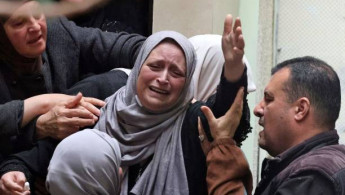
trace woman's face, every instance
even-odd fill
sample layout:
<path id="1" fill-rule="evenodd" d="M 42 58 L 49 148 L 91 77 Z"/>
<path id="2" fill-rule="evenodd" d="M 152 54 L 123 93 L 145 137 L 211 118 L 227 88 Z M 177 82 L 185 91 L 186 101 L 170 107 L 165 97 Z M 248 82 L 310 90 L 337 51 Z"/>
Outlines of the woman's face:
<path id="1" fill-rule="evenodd" d="M 137 82 L 137 94 L 139 99 L 144 107 L 154 112 L 158 112 L 166 110 L 172 107 L 180 96 L 186 80 L 186 62 L 184 54 L 180 47 L 175 43 L 171 41 L 164 41 L 153 49 L 144 63 L 141 68 Z"/>
<path id="2" fill-rule="evenodd" d="M 35 58 L 41 55 L 44 51 L 46 47 L 47 29 L 46 20 L 44 15 L 40 10 L 40 6 L 38 2 L 34 1 L 30 1 L 25 3 L 17 9 L 11 16 L 4 24 L 4 28 L 8 38 L 17 52 L 23 56 L 30 58 Z"/>

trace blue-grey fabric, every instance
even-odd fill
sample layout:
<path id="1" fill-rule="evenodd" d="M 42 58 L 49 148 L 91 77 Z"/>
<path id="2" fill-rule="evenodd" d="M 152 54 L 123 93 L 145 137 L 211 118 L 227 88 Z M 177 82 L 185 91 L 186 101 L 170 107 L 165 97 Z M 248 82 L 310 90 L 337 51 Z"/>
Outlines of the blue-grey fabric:
<path id="1" fill-rule="evenodd" d="M 119 194 L 120 190 L 120 183 L 121 177 L 119 173 L 121 153 L 117 140 L 104 133 L 94 129 L 86 129 L 68 137 L 59 143 L 55 150 L 48 168 L 48 173 L 46 181 L 46 186 L 51 195 L 65 195 L 69 194 L 78 195 L 92 194 L 113 195 Z"/>
<path id="2" fill-rule="evenodd" d="M 150 36 L 145 42 L 142 47 L 126 85 L 106 100 L 107 104 L 102 108 L 100 118 L 95 128 L 108 133 L 119 141 L 122 155 L 121 164 L 124 169 L 124 179 L 121 194 L 127 194 L 128 176 L 127 168 L 132 165 L 142 162 L 153 154 L 153 158 L 138 181 L 130 192 L 137 194 L 188 194 L 188 185 L 183 156 L 181 141 L 181 129 L 185 114 L 189 104 L 193 97 L 193 86 L 191 82 L 196 62 L 196 57 L 193 47 L 186 37 L 176 32 L 170 31 L 161 31 Z M 142 65 L 153 49 L 160 43 L 167 38 L 173 39 L 182 49 L 185 55 L 186 61 L 186 81 L 183 89 L 173 108 L 160 113 L 152 113 L 142 106 L 136 92 L 136 85 L 138 76 Z"/>

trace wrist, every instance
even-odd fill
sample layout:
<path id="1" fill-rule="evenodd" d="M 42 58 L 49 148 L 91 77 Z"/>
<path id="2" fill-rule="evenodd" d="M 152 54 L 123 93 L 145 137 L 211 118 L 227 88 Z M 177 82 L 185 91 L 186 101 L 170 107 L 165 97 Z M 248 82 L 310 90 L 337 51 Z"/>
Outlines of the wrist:
<path id="1" fill-rule="evenodd" d="M 245 67 L 244 63 L 242 61 L 238 61 L 240 62 L 234 63 L 225 62 L 224 67 L 224 75 L 227 80 L 227 81 L 231 82 L 235 82 L 239 80 L 240 80 L 241 76 L 242 77 Z"/>
<path id="2" fill-rule="evenodd" d="M 41 139 L 47 137 L 48 137 L 48 136 L 44 130 L 43 126 L 43 122 L 42 121 L 43 115 L 42 115 L 38 117 L 36 123 L 36 139 Z"/>

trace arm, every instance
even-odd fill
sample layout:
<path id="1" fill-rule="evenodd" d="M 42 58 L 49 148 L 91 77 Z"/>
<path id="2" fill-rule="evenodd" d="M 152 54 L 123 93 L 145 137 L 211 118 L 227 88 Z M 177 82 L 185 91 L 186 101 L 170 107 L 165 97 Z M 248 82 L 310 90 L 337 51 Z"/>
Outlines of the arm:
<path id="1" fill-rule="evenodd" d="M 240 87 L 244 87 L 244 91 L 246 92 L 243 97 L 243 114 L 240 123 L 236 132 L 233 138 L 239 146 L 241 143 L 246 138 L 248 133 L 251 131 L 250 122 L 250 112 L 249 107 L 247 101 L 247 80 L 246 67 L 243 63 L 242 60 L 244 53 L 244 41 L 241 28 L 241 23 L 239 18 L 236 19 L 233 26 L 232 18 L 231 14 L 226 16 L 224 23 L 224 30 L 222 38 L 222 46 L 223 54 L 225 59 L 225 63 L 222 76 L 215 97 L 211 97 L 206 104 L 211 108 L 213 113 L 217 117 L 223 116 L 231 105 L 235 98 L 236 94 Z M 205 120 L 201 120 L 206 128 L 206 124 Z M 208 132 L 207 134 L 210 140 L 211 139 Z"/>
<path id="2" fill-rule="evenodd" d="M 70 22 L 63 18 L 60 21 L 64 28 L 72 35 L 80 50 L 80 64 L 83 64 L 80 67 L 82 73 L 86 73 L 90 72 L 98 74 L 99 73 L 111 70 L 111 69 L 120 67 L 127 68 L 132 68 L 142 44 L 146 38 L 140 35 L 136 34 L 119 33 L 103 32 L 101 30 L 94 28 L 84 28 L 76 26 L 73 22 Z"/>
<path id="3" fill-rule="evenodd" d="M 24 107 L 23 118 L 21 123 L 21 127 L 23 127 L 28 124 L 31 120 L 38 116 L 47 112 L 61 101 L 65 101 L 71 97 L 72 96 L 61 94 L 42 94 L 44 95 L 39 95 L 31 97 L 25 100 L 24 101 Z"/>
<path id="4" fill-rule="evenodd" d="M 232 139 L 220 139 L 215 141 L 211 144 L 211 148 L 207 155 L 206 161 L 207 165 L 207 178 L 208 188 L 209 194 L 236 194 L 243 195 L 245 191 L 249 194 L 251 194 L 252 186 L 252 175 L 247 161 L 242 151 L 241 150 Z"/>
<path id="5" fill-rule="evenodd" d="M 199 118 L 198 122 L 199 136 L 202 148 L 206 156 L 207 168 L 207 174 L 208 194 L 244 194 L 245 190 L 249 194 L 251 194 L 252 188 L 252 176 L 247 162 L 241 150 L 236 145 L 232 138 L 234 135 L 238 125 L 239 125 L 242 113 L 243 102 L 242 100 L 244 95 L 243 88 L 239 90 L 239 91 L 231 108 L 227 111 L 225 115 L 216 119 L 210 109 L 204 106 L 201 109 L 205 115 L 209 125 L 212 137 L 215 139 L 211 144 L 205 137 L 205 133 Z"/>

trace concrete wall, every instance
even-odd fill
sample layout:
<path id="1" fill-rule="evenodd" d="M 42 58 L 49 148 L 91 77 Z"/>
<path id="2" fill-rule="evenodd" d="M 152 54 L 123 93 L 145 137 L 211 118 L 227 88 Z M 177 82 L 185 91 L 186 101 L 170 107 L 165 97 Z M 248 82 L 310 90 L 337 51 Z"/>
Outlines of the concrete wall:
<path id="1" fill-rule="evenodd" d="M 174 30 L 179 32 L 183 34 L 188 37 L 199 34 L 222 34 L 223 24 L 224 19 L 226 14 L 230 13 L 237 17 L 238 14 L 239 0 L 173 0 L 175 1 L 167 0 L 158 0 L 153 2 L 153 33 L 162 30 Z"/>

